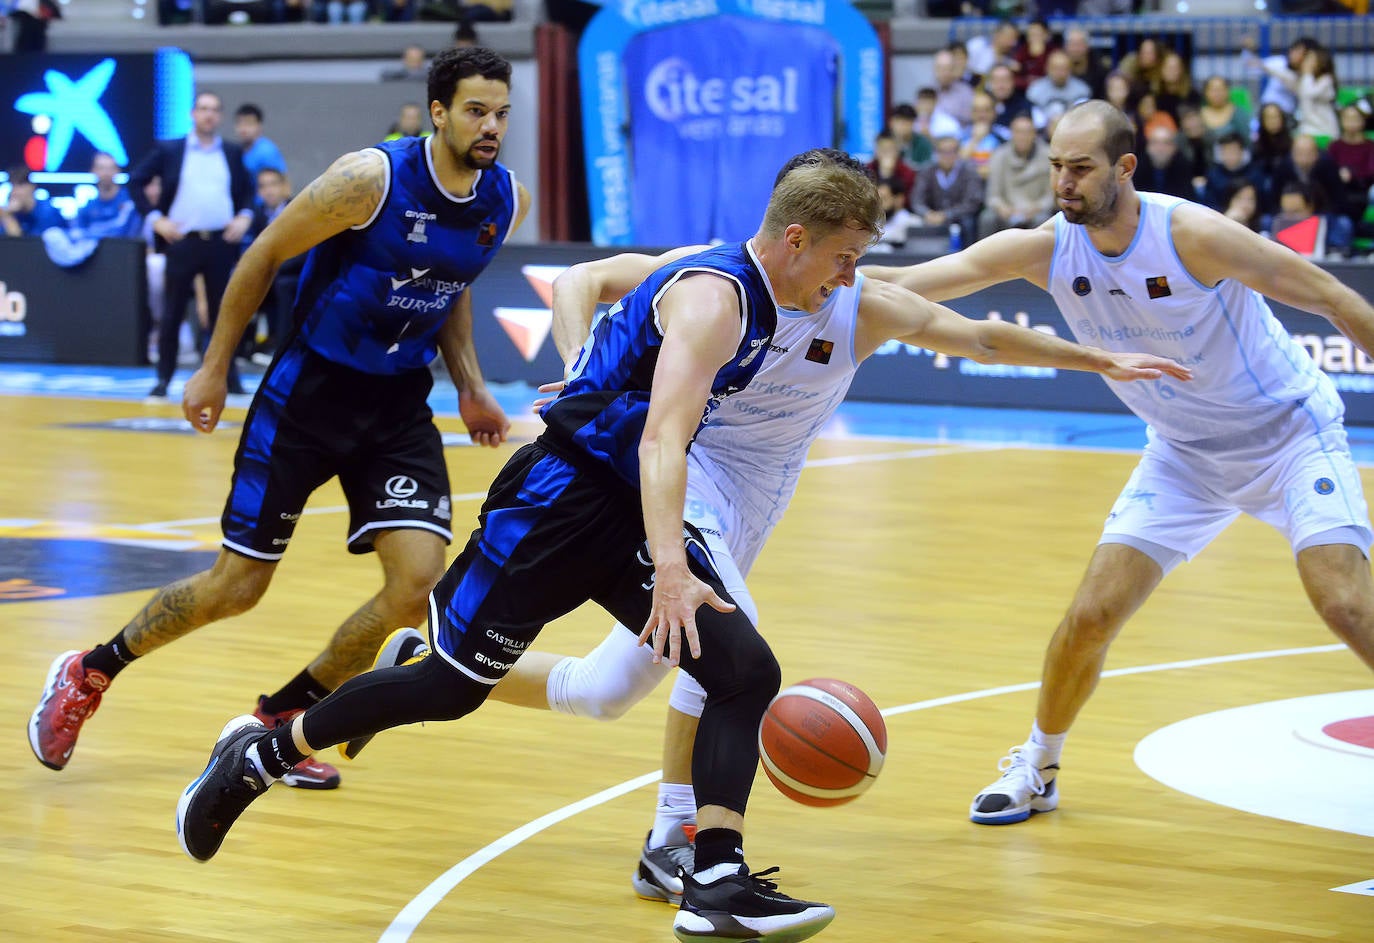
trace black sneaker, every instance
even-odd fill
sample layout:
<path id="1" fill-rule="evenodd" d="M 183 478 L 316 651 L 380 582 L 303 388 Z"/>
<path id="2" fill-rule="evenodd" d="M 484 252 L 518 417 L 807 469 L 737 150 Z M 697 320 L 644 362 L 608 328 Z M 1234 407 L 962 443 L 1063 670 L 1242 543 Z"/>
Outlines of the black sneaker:
<path id="1" fill-rule="evenodd" d="M 149 401 L 159 403 L 168 401 L 168 384 L 160 382 L 151 390 L 146 398 Z"/>
<path id="2" fill-rule="evenodd" d="M 248 805 L 271 785 L 245 758 L 248 748 L 269 729 L 250 714 L 235 718 L 225 725 L 211 753 L 209 762 L 203 773 L 185 789 L 178 802 L 176 816 L 178 839 L 184 851 L 196 861 L 207 861 L 215 855 L 229 829 Z"/>
<path id="3" fill-rule="evenodd" d="M 674 922 L 674 935 L 684 943 L 705 940 L 753 940 L 759 943 L 795 943 L 809 938 L 824 929 L 835 917 L 834 909 L 828 905 L 794 899 L 778 892 L 776 883 L 765 879 L 780 870 L 776 867 L 751 875 L 746 865 L 740 864 L 738 872 L 706 884 L 699 883 L 693 875 L 683 875 L 683 902 Z"/>
<path id="4" fill-rule="evenodd" d="M 641 899 L 666 902 L 675 906 L 681 904 L 683 887 L 682 874 L 693 874 L 695 850 L 688 833 L 680 824 L 669 830 L 667 843 L 658 847 L 650 848 L 647 837 L 636 872 L 632 878 L 632 885 L 636 893 Z M 691 823 L 691 831 L 695 833 L 695 823 Z"/>

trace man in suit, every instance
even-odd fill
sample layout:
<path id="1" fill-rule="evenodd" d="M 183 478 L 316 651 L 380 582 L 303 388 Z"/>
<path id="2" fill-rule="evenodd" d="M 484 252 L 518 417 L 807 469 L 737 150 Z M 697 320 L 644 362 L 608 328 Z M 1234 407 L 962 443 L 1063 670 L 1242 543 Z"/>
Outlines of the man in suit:
<path id="1" fill-rule="evenodd" d="M 140 213 L 151 219 L 157 248 L 166 254 L 165 312 L 159 324 L 157 382 L 149 397 L 164 401 L 177 363 L 179 328 L 197 275 L 203 275 L 212 329 L 241 242 L 253 218 L 254 185 L 243 165 L 241 149 L 217 134 L 222 118 L 222 100 L 213 92 L 199 92 L 192 111 L 192 132 L 184 139 L 158 142 L 130 173 L 128 189 Z M 154 207 L 144 194 L 144 186 L 153 178 L 161 178 L 161 198 Z M 227 382 L 230 393 L 244 393 L 237 370 L 232 368 Z"/>
<path id="2" fill-rule="evenodd" d="M 927 227 L 937 227 L 947 231 L 951 225 L 960 225 L 962 238 L 972 239 L 983 200 L 983 182 L 973 163 L 959 157 L 959 142 L 954 137 L 945 137 L 937 140 L 935 149 L 936 161 L 935 166 L 920 174 L 910 200 L 913 211 Z"/>

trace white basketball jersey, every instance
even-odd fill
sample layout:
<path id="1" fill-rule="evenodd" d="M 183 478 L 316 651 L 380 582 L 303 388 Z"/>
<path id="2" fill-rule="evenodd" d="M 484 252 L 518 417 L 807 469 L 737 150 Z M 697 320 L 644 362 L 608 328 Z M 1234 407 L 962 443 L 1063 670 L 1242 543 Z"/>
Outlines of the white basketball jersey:
<path id="1" fill-rule="evenodd" d="M 1068 223 L 1061 213 L 1055 217 L 1055 242 L 1048 289 L 1079 342 L 1118 352 L 1145 352 L 1171 358 L 1193 370 L 1194 380 L 1185 383 L 1166 377 L 1156 381 L 1120 383 L 1108 381 L 1116 395 L 1159 434 L 1178 441 L 1202 440 L 1253 429 L 1307 401 L 1317 412 L 1336 418 L 1344 410 L 1333 385 L 1275 318 L 1262 295 L 1229 278 L 1209 289 L 1193 278 L 1178 255 L 1170 231 L 1172 213 L 1184 199 L 1140 192 L 1141 214 L 1135 239 L 1120 257 L 1105 256 L 1092 245 L 1085 227 Z"/>
<path id="2" fill-rule="evenodd" d="M 816 314 L 779 308 L 777 328 L 761 368 L 746 389 L 724 399 L 697 436 L 691 450 L 736 506 L 741 521 L 754 535 L 742 535 L 742 546 L 734 548 L 745 570 L 783 514 L 796 486 L 810 446 L 845 396 L 855 372 L 854 336 L 863 278 L 857 275 L 854 287 L 838 287 Z"/>

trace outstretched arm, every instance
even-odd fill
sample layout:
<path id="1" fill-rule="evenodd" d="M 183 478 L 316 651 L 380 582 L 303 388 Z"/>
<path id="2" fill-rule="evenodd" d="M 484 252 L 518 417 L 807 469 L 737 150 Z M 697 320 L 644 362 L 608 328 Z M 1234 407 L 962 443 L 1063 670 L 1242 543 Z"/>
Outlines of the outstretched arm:
<path id="1" fill-rule="evenodd" d="M 1050 262 L 1054 246 L 1053 221 L 1033 230 L 1006 230 L 979 241 L 962 251 L 927 262 L 905 267 L 865 266 L 860 270 L 867 278 L 893 283 L 932 301 L 944 301 L 964 296 L 1002 282 L 1023 278 L 1043 289 L 1047 287 Z"/>
<path id="2" fill-rule="evenodd" d="M 1374 356 L 1374 308 L 1358 293 L 1338 280 L 1335 276 L 1282 245 L 1257 235 L 1246 227 L 1210 209 L 1194 204 L 1184 204 L 1173 213 L 1172 233 L 1176 248 L 1193 277 L 1204 285 L 1213 286 L 1224 279 L 1231 278 L 1264 295 L 1288 305 L 1326 318 L 1368 355 Z"/>
<path id="3" fill-rule="evenodd" d="M 238 343 L 248 323 L 259 308 L 281 263 L 310 249 L 339 232 L 367 221 L 379 204 L 386 182 L 386 160 L 376 151 L 360 151 L 341 156 L 300 195 L 288 203 L 277 218 L 252 242 L 235 267 L 223 296 L 217 322 L 200 369 L 188 381 L 183 398 L 183 414 L 196 430 L 208 433 L 214 429 L 224 405 L 228 371 Z"/>
<path id="4" fill-rule="evenodd" d="M 651 273 L 664 265 L 690 254 L 704 250 L 707 246 L 690 246 L 670 250 L 657 256 L 635 253 L 623 253 L 605 258 L 575 264 L 559 275 L 553 283 L 553 337 L 556 348 L 566 364 L 573 359 L 589 333 L 597 305 L 613 303 L 633 289 Z"/>
<path id="5" fill-rule="evenodd" d="M 864 358 L 889 338 L 935 351 L 987 363 L 1042 366 L 1099 373 L 1116 381 L 1157 379 L 1166 374 L 1180 380 L 1191 380 L 1191 371 L 1171 360 L 1149 354 L 1122 354 L 1080 345 L 1049 334 L 1001 320 L 971 320 L 942 305 L 932 303 L 896 285 L 865 280 L 860 305 L 860 329 L 856 337 L 856 353 Z"/>

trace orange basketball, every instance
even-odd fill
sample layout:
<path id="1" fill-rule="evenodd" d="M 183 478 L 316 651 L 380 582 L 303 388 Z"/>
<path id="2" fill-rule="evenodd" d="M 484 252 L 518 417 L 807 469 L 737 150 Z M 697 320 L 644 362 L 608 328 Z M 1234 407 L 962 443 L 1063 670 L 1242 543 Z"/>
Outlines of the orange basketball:
<path id="1" fill-rule="evenodd" d="M 771 702 L 760 725 L 759 740 L 760 759 L 767 776 L 785 796 L 809 806 L 832 806 L 850 802 L 870 786 L 882 768 L 887 744 L 886 728 L 880 712 L 872 700 L 854 685 L 832 679 L 811 679 L 786 688 Z"/>

